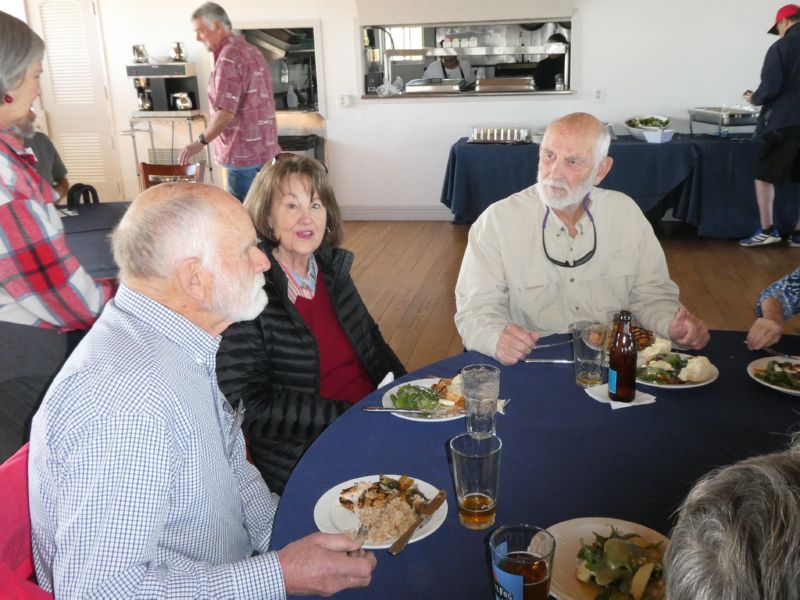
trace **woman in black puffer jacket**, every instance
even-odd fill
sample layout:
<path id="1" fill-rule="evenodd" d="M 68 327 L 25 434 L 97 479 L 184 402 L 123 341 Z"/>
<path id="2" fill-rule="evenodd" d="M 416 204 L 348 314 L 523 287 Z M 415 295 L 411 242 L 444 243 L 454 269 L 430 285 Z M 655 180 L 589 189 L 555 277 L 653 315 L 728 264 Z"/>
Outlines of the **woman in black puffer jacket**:
<path id="1" fill-rule="evenodd" d="M 301 455 L 322 430 L 354 403 L 373 390 L 389 371 L 398 376 L 407 372 L 383 337 L 355 288 L 350 273 L 354 254 L 337 247 L 343 235 L 339 209 L 322 164 L 312 159 L 293 155 L 278 155 L 284 157 L 258 174 L 244 204 L 264 240 L 261 244 L 271 263 L 265 286 L 269 302 L 259 317 L 252 321 L 233 324 L 224 333 L 217 360 L 217 370 L 220 388 L 234 407 L 242 400 L 246 409 L 243 428 L 252 458 L 271 490 L 281 494 L 291 472 Z"/>

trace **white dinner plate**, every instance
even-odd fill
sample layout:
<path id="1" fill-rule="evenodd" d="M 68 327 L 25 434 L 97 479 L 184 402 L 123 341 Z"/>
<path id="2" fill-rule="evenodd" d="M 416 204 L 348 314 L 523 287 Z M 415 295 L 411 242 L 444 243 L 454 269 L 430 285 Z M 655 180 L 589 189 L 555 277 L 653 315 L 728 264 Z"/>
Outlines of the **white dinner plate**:
<path id="1" fill-rule="evenodd" d="M 653 382 L 645 381 L 637 377 L 635 382 L 638 384 L 659 388 L 668 389 L 684 389 L 700 387 L 707 385 L 715 381 L 719 376 L 719 369 L 713 364 L 711 365 L 713 374 L 710 378 L 702 382 L 689 382 L 681 384 L 664 384 Z M 674 354 L 678 354 L 683 358 L 692 358 L 693 355 L 672 352 Z"/>
<path id="2" fill-rule="evenodd" d="M 394 408 L 394 404 L 390 396 L 396 393 L 399 388 L 404 385 L 413 385 L 425 387 L 429 387 L 433 384 L 439 381 L 439 378 L 426 378 L 403 382 L 393 387 L 383 394 L 382 405 L 388 408 Z M 459 414 L 450 415 L 439 417 L 424 417 L 411 414 L 396 413 L 392 413 L 394 416 L 408 420 L 424 422 L 441 422 L 464 418 L 463 412 Z"/>
<path id="3" fill-rule="evenodd" d="M 800 360 L 777 357 L 766 357 L 752 361 L 747 367 L 747 372 L 750 377 L 759 383 L 763 385 L 790 395 L 800 396 L 800 390 L 783 387 L 767 382 L 755 376 L 754 369 L 765 369 L 770 361 L 785 362 L 796 364 L 800 364 Z"/>
<path id="4" fill-rule="evenodd" d="M 357 531 L 359 527 L 359 520 L 356 514 L 347 510 L 340 504 L 339 499 L 341 491 L 350 487 L 358 482 L 365 482 L 372 483 L 379 480 L 380 475 L 369 475 L 345 481 L 331 488 L 322 495 L 314 507 L 314 521 L 319 530 L 325 533 L 346 533 L 350 531 Z M 413 543 L 430 535 L 440 527 L 446 518 L 448 507 L 447 500 L 416 530 L 408 543 Z M 429 501 L 439 492 L 437 488 L 426 482 L 415 478 L 417 487 Z M 391 541 L 383 544 L 364 544 L 363 549 L 382 549 L 389 548 Z M 385 475 L 398 480 L 400 475 Z"/>
<path id="5" fill-rule="evenodd" d="M 595 539 L 594 532 L 605 536 L 610 535 L 612 525 L 621 533 L 636 533 L 648 544 L 668 541 L 665 536 L 645 526 L 623 520 L 601 517 L 588 517 L 574 519 L 558 523 L 547 528 L 554 538 L 556 543 L 551 583 L 550 594 L 558 600 L 593 600 L 602 589 L 599 585 L 580 582 L 575 575 L 577 564 L 577 554 L 584 543 L 592 543 Z"/>

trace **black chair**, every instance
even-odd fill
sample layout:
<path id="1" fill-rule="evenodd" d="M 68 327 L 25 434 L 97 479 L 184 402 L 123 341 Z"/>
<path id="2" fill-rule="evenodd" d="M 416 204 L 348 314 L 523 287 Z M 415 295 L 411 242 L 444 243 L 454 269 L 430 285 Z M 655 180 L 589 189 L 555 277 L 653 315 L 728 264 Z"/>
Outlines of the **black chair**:
<path id="1" fill-rule="evenodd" d="M 79 205 L 82 198 L 86 205 L 92 203 L 96 204 L 99 203 L 99 197 L 96 189 L 92 186 L 87 184 L 77 183 L 70 187 L 67 194 L 67 207 L 75 210 Z"/>

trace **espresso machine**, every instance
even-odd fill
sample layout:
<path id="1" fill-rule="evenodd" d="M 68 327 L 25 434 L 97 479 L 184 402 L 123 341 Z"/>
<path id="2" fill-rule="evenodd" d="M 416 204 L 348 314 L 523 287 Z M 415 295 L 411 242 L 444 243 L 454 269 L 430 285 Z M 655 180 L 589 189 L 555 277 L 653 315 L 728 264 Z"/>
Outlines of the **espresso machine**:
<path id="1" fill-rule="evenodd" d="M 170 62 L 168 63 L 139 63 L 126 66 L 127 76 L 133 80 L 137 94 L 139 111 L 144 112 L 148 111 L 170 113 L 178 113 L 199 108 L 199 94 L 195 67 L 193 63 L 181 62 Z"/>

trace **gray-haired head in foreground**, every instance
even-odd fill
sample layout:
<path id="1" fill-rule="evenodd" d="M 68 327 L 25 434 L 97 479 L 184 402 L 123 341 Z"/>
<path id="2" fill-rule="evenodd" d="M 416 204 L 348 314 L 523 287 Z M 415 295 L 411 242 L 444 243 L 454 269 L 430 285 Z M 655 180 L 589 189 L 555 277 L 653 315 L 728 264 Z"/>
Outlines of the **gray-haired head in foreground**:
<path id="1" fill-rule="evenodd" d="M 221 22 L 225 31 L 231 31 L 232 27 L 231 22 L 225 10 L 218 4 L 212 2 L 208 2 L 203 4 L 194 11 L 191 16 L 191 20 L 201 19 L 205 22 L 207 26 L 213 28 L 215 22 Z"/>
<path id="2" fill-rule="evenodd" d="M 589 136 L 595 136 L 594 157 L 595 166 L 599 164 L 601 160 L 607 156 L 610 144 L 610 132 L 605 124 L 589 113 L 577 112 L 565 115 L 555 120 L 548 125 L 545 136 L 554 128 L 567 128 L 574 131 L 578 131 Z"/>
<path id="3" fill-rule="evenodd" d="M 22 81 L 28 68 L 33 64 L 42 60 L 44 53 L 44 42 L 29 26 L 22 21 L 4 12 L 0 12 L 0 96 L 7 94 L 10 90 L 15 89 Z"/>
<path id="4" fill-rule="evenodd" d="M 786 600 L 800 598 L 800 447 L 796 442 L 793 448 L 784 452 L 755 457 L 715 471 L 702 478 L 689 493 L 681 508 L 678 522 L 671 533 L 669 545 L 664 558 L 668 600 Z"/>
<path id="5" fill-rule="evenodd" d="M 120 270 L 120 280 L 124 282 L 130 278 L 147 279 L 169 279 L 181 262 L 192 257 L 200 258 L 204 267 L 211 268 L 216 262 L 215 244 L 216 236 L 215 222 L 219 217 L 217 209 L 204 191 L 207 186 L 182 183 L 162 183 L 142 193 L 150 195 L 158 194 L 156 202 L 151 200 L 137 207 L 135 202 L 112 233 L 112 244 L 114 259 Z"/>

